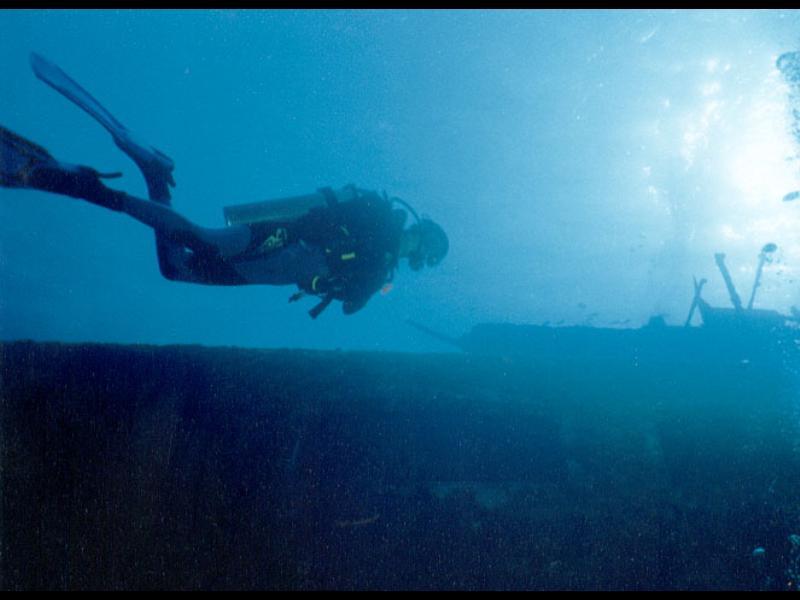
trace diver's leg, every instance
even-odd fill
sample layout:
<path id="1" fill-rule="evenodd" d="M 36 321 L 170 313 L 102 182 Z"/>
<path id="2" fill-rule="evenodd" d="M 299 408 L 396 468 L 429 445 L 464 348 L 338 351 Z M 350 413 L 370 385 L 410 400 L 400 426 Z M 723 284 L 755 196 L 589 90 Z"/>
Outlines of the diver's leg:
<path id="1" fill-rule="evenodd" d="M 167 206 L 135 197 L 120 191 L 110 189 L 106 189 L 99 194 L 109 194 L 114 199 L 108 207 L 124 213 L 153 228 L 156 234 L 159 270 L 164 277 L 170 280 L 215 285 L 239 285 L 249 283 L 225 260 L 241 253 L 250 245 L 251 238 L 250 229 L 246 225 L 218 228 L 208 228 L 197 225 Z"/>
<path id="2" fill-rule="evenodd" d="M 122 192 L 112 190 L 115 195 L 121 211 L 151 227 L 166 240 L 182 247 L 188 248 L 193 252 L 211 253 L 219 255 L 223 259 L 240 254 L 247 248 L 250 242 L 250 229 L 245 225 L 217 228 L 206 228 L 193 223 L 169 207 L 158 203 L 134 197 Z"/>
<path id="3" fill-rule="evenodd" d="M 77 176 L 70 175 L 65 178 L 61 172 L 47 173 L 51 178 L 46 185 L 39 185 L 38 189 L 64 194 L 80 198 L 115 211 L 122 212 L 151 227 L 165 240 L 182 249 L 186 248 L 194 254 L 218 257 L 223 260 L 239 254 L 248 248 L 251 239 L 250 230 L 246 225 L 217 228 L 208 228 L 197 225 L 167 206 L 132 196 L 124 192 L 107 188 L 91 170 L 77 172 Z M 68 188 L 61 187 L 64 180 L 68 182 Z M 37 181 L 41 181 L 42 177 L 37 175 Z"/>
<path id="4" fill-rule="evenodd" d="M 225 262 L 227 258 L 238 255 L 249 246 L 251 239 L 250 229 L 246 225 L 218 228 L 206 228 L 193 223 L 167 206 L 131 196 L 122 192 L 117 192 L 120 196 L 120 210 L 141 222 L 153 228 L 156 233 L 159 268 L 164 277 L 171 280 L 223 285 L 248 283 Z"/>
<path id="5" fill-rule="evenodd" d="M 71 188 L 68 194 L 128 215 L 155 230 L 159 244 L 163 244 L 158 256 L 161 273 L 170 280 L 223 285 L 247 283 L 244 279 L 235 276 L 233 270 L 225 265 L 225 259 L 240 254 L 250 245 L 250 229 L 246 225 L 218 228 L 208 228 L 197 225 L 167 206 L 132 196 L 124 192 L 108 188 L 95 177 L 93 181 L 84 175 L 81 179 L 89 180 Z M 49 186 L 48 191 L 60 192 L 56 186 Z"/>
<path id="6" fill-rule="evenodd" d="M 206 228 L 193 223 L 169 207 L 155 202 L 138 198 L 123 192 L 106 187 L 100 180 L 96 172 L 87 167 L 59 164 L 58 168 L 38 168 L 27 178 L 25 187 L 71 196 L 118 212 L 122 212 L 151 227 L 165 240 L 182 250 L 187 247 L 192 253 L 218 256 L 221 260 L 237 255 L 244 251 L 250 243 L 250 230 L 246 225 L 218 228 Z"/>
<path id="7" fill-rule="evenodd" d="M 160 259 L 163 274 L 171 279 L 212 283 L 196 276 L 188 266 L 198 261 L 205 265 L 222 264 L 226 258 L 243 252 L 251 242 L 250 229 L 244 225 L 212 229 L 198 226 L 165 205 L 137 198 L 105 186 L 101 180 L 102 175 L 90 167 L 63 163 L 52 157 L 47 150 L 0 126 L 0 187 L 34 189 L 78 198 L 112 210 L 125 213 L 153 228 L 169 248 Z M 205 268 L 206 273 L 218 273 L 213 269 Z M 225 270 L 220 266 L 219 273 Z"/>

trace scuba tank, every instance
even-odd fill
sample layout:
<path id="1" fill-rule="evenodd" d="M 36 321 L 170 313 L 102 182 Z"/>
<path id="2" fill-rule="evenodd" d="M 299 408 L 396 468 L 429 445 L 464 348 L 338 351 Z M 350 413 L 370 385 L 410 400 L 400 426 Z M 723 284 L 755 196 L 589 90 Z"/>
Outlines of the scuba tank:
<path id="1" fill-rule="evenodd" d="M 332 200 L 339 202 L 345 202 L 355 199 L 357 194 L 355 186 L 347 186 L 335 191 L 328 189 L 305 195 L 270 199 L 253 203 L 225 206 L 223 210 L 226 225 L 250 224 L 267 221 L 290 221 L 300 217 L 317 207 L 324 207 L 330 205 Z M 330 198 L 332 191 L 334 198 Z"/>

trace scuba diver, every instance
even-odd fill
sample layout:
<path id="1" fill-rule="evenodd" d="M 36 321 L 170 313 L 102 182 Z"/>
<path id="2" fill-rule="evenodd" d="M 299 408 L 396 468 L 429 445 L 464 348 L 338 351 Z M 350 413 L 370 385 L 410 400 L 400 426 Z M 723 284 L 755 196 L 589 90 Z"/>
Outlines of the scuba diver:
<path id="1" fill-rule="evenodd" d="M 310 195 L 225 207 L 226 227 L 206 228 L 193 223 L 171 208 L 170 187 L 174 187 L 173 161 L 163 153 L 139 140 L 90 94 L 53 63 L 32 52 L 30 59 L 35 75 L 84 110 L 109 131 L 116 145 L 136 163 L 146 180 L 149 201 L 106 186 L 103 180 L 121 177 L 121 173 L 104 174 L 88 166 L 70 164 L 55 159 L 46 149 L 0 126 L 0 187 L 40 190 L 73 197 L 128 215 L 154 229 L 160 272 L 169 280 L 211 285 L 296 285 L 300 290 L 289 298 L 290 302 L 312 294 L 322 300 L 308 312 L 314 319 L 334 300 L 341 300 L 345 315 L 361 310 L 373 294 L 390 284 L 400 259 L 406 259 L 412 270 L 435 266 L 444 258 L 450 245 L 443 229 L 427 217 L 420 218 L 411 206 L 399 199 L 349 185 L 337 190 L 325 187 Z M 408 211 L 416 221 L 405 228 Z"/>

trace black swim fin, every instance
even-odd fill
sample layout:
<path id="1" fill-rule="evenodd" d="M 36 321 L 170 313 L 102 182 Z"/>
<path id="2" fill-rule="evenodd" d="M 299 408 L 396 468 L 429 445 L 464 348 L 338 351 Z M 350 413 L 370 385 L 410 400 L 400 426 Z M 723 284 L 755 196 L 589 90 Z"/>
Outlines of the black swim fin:
<path id="1" fill-rule="evenodd" d="M 34 171 L 39 166 L 46 165 L 50 167 L 58 165 L 56 160 L 52 157 L 46 149 L 1 126 L 0 127 L 0 186 L 12 188 L 28 188 Z"/>
<path id="2" fill-rule="evenodd" d="M 100 179 L 118 177 L 120 173 L 103 174 L 90 167 L 61 162 L 54 158 L 46 149 L 7 129 L 0 125 L 0 187 L 28 189 L 32 189 L 76 197 L 116 210 L 120 210 L 120 200 L 116 193 L 103 185 Z"/>
<path id="3" fill-rule="evenodd" d="M 172 173 L 175 163 L 162 152 L 139 140 L 86 90 L 56 65 L 36 53 L 31 53 L 30 62 L 36 76 L 84 110 L 104 127 L 111 134 L 115 144 L 135 162 L 143 174 L 146 181 L 151 199 L 167 203 L 170 198 L 169 186 L 176 186 Z"/>

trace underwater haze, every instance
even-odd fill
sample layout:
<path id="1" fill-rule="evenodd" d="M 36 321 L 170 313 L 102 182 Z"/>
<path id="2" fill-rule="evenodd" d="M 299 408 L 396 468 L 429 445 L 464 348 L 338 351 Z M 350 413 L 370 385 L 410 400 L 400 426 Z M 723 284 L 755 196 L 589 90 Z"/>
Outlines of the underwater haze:
<path id="1" fill-rule="evenodd" d="M 673 325 L 685 320 L 692 297 L 692 276 L 711 280 L 703 292 L 710 304 L 727 304 L 727 296 L 713 261 L 713 252 L 724 252 L 738 289 L 749 291 L 762 245 L 777 243 L 776 260 L 766 267 L 756 306 L 787 311 L 798 299 L 800 205 L 780 199 L 800 187 L 787 85 L 774 65 L 776 57 L 800 44 L 800 12 L 789 10 L 721 11 L 612 10 L 5 10 L 0 13 L 0 120 L 10 129 L 44 146 L 59 159 L 125 174 L 112 185 L 143 197 L 147 193 L 139 171 L 92 119 L 34 77 L 27 58 L 32 50 L 56 62 L 133 130 L 176 161 L 173 207 L 202 226 L 222 226 L 222 206 L 309 192 L 352 183 L 401 197 L 442 224 L 450 235 L 450 253 L 439 268 L 414 273 L 402 264 L 391 293 L 374 296 L 362 312 L 344 317 L 337 302 L 315 321 L 307 316 L 312 300 L 288 304 L 293 287 L 212 287 L 167 281 L 159 273 L 152 230 L 126 216 L 63 197 L 32 191 L 0 190 L 0 336 L 5 339 L 398 350 L 441 350 L 444 346 L 407 327 L 408 318 L 457 336 L 479 321 L 637 327 L 658 313 Z"/>
<path id="2" fill-rule="evenodd" d="M 211 286 L 169 281 L 160 274 L 153 230 L 127 215 L 80 200 L 33 190 L 0 188 L 0 589 L 138 589 L 791 590 L 800 586 L 800 34 L 800 10 L 2 10 L 0 14 L 0 146 L 6 166 L 21 168 L 18 133 L 65 161 L 124 176 L 105 183 L 139 197 L 149 195 L 142 174 L 97 122 L 33 75 L 30 61 L 57 79 L 59 65 L 134 133 L 175 160 L 173 208 L 200 226 L 223 228 L 223 207 L 354 185 L 401 198 L 446 229 L 450 252 L 439 266 L 414 272 L 402 261 L 392 285 L 348 317 L 338 301 L 312 320 L 313 297 L 290 303 L 294 286 Z M 4 185 L 20 183 L 27 173 L 5 169 Z M 127 199 L 130 212 L 161 208 Z"/>

